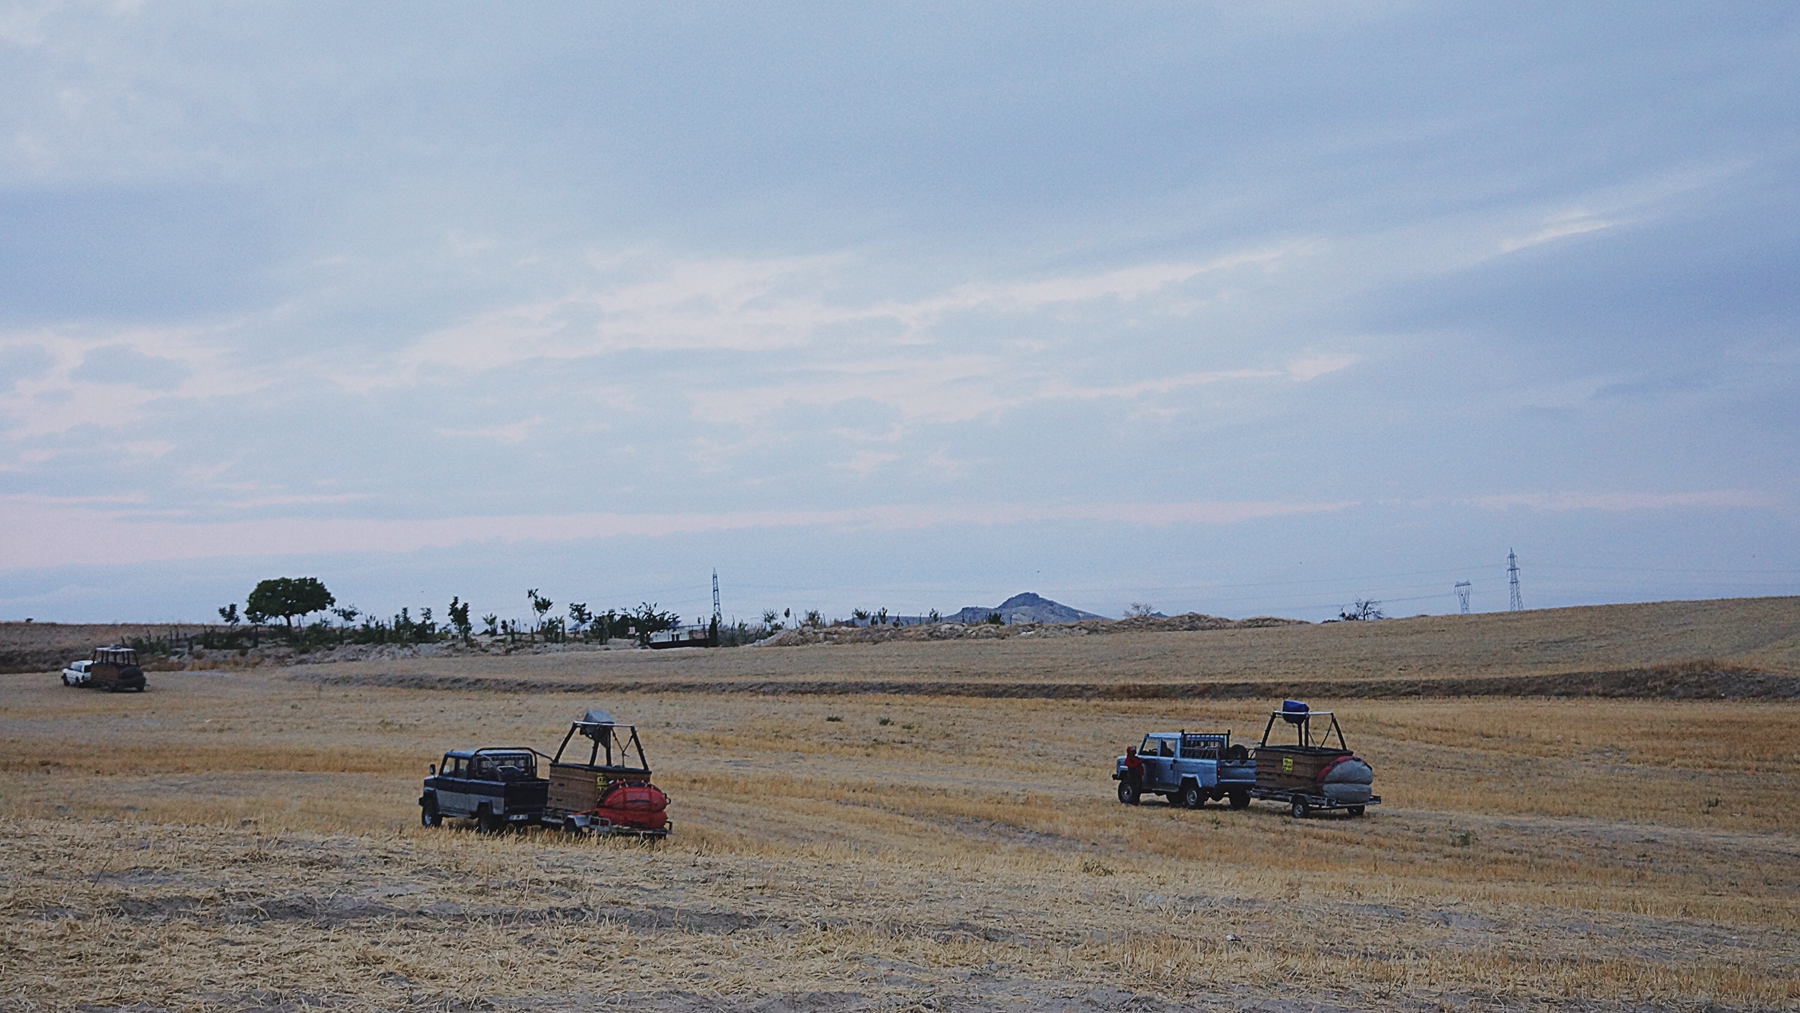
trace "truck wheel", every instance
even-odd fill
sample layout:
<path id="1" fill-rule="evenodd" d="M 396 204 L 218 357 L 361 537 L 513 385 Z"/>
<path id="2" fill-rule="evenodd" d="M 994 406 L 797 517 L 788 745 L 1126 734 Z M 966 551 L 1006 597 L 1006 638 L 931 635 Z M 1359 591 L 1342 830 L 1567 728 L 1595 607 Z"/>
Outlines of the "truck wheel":
<path id="1" fill-rule="evenodd" d="M 498 833 L 505 827 L 504 820 L 492 813 L 487 806 L 483 804 L 476 816 L 476 833 L 492 835 Z"/>
<path id="2" fill-rule="evenodd" d="M 435 798 L 430 798 L 421 804 L 421 825 L 429 828 L 441 825 L 442 817 L 438 810 Z"/>
<path id="3" fill-rule="evenodd" d="M 1189 783 L 1183 787 L 1179 797 L 1182 805 L 1189 809 L 1198 809 L 1203 806 L 1205 798 L 1197 784 Z"/>
<path id="4" fill-rule="evenodd" d="M 1348 807 L 1347 810 L 1350 816 L 1355 817 L 1362 817 L 1365 813 L 1365 807 L 1358 805 Z"/>
<path id="5" fill-rule="evenodd" d="M 1140 792 L 1137 785 L 1129 781 L 1120 781 L 1118 789 L 1118 798 L 1121 803 L 1129 805 L 1138 805 L 1140 801 Z"/>
<path id="6" fill-rule="evenodd" d="M 1230 793 L 1229 800 L 1230 807 L 1235 810 L 1246 809 L 1250 801 L 1249 793 L 1241 790 Z"/>
<path id="7" fill-rule="evenodd" d="M 1291 799 L 1291 814 L 1294 819 L 1304 819 L 1308 816 L 1309 809 L 1307 801 L 1303 798 L 1296 796 Z"/>

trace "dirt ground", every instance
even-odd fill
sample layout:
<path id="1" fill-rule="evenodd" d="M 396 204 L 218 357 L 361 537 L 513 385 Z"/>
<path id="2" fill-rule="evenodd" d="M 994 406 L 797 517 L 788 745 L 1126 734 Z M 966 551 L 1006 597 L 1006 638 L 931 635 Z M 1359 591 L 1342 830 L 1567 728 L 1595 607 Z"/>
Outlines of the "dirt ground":
<path id="1" fill-rule="evenodd" d="M 149 693 L 113 695 L 61 688 L 53 674 L 0 675 L 0 1007 L 9 1009 L 1090 1010 L 1793 1009 L 1800 994 L 1800 704 L 1788 701 L 1441 698 L 1334 701 L 1352 745 L 1373 764 L 1384 803 L 1362 818 L 1293 819 L 1266 802 L 1243 811 L 1119 805 L 1108 776 L 1111 758 L 1149 729 L 1232 729 L 1239 739 L 1259 737 L 1270 701 L 977 699 L 915 695 L 519 691 L 544 674 L 607 681 L 567 657 L 490 659 L 473 689 L 330 684 L 355 666 L 155 674 Z M 417 825 L 418 780 L 443 749 L 480 744 L 556 745 L 570 720 L 595 705 L 639 724 L 677 828 L 657 846 L 571 839 L 552 831 L 496 838 Z M 1096 641 L 1116 644 L 1115 668 L 1147 666 L 1146 654 L 1190 652 L 1250 631 L 1066 639 L 1067 651 L 1008 641 L 1024 654 L 934 654 L 917 666 L 1006 669 L 1027 660 L 1050 679 L 1091 673 Z M 761 657 L 687 652 L 681 666 L 752 664 L 772 672 L 912 671 L 894 651 L 957 645 L 792 648 Z M 1604 636 L 1607 663 L 1634 656 Z M 642 662 L 592 654 L 589 666 Z M 1680 658 L 1665 645 L 1635 660 Z"/>

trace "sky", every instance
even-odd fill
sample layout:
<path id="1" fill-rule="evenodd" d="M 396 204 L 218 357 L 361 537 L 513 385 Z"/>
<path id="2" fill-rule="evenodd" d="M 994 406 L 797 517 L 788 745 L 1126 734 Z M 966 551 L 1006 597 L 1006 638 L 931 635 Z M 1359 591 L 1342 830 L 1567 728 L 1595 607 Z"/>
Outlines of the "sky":
<path id="1" fill-rule="evenodd" d="M 1326 618 L 1362 598 L 1395 615 L 1456 612 L 1455 582 L 1469 581 L 1473 611 L 1504 610 L 1511 550 L 1527 607 L 1800 592 L 1800 12 L 1778 4 L 541 4 L 147 3 L 0 7 L 0 619 L 199 622 L 267 576 L 318 576 L 341 601 L 381 614 L 464 598 L 480 613 L 524 616 L 530 587 L 559 602 L 708 613 L 715 568 L 728 620 L 780 609 L 950 611 L 1030 591 L 1111 616 L 1140 601 L 1160 611 Z"/>

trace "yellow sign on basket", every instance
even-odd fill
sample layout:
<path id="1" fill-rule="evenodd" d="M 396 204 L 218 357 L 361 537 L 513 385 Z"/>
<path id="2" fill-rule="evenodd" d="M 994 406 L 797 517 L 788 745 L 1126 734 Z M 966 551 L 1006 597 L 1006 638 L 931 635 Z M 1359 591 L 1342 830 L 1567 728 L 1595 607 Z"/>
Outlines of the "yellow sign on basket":
<path id="1" fill-rule="evenodd" d="M 1282 767 L 1283 773 L 1292 774 L 1294 766 L 1294 760 L 1292 756 L 1282 756 Z"/>

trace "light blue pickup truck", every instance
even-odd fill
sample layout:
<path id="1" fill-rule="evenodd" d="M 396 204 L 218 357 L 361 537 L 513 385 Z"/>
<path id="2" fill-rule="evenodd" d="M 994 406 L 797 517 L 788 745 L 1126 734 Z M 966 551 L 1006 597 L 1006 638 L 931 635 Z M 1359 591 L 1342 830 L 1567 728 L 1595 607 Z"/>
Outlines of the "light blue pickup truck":
<path id="1" fill-rule="evenodd" d="M 1197 810 L 1207 802 L 1228 799 L 1232 809 L 1246 808 L 1256 781 L 1255 763 L 1244 746 L 1230 744 L 1230 733 L 1194 733 L 1182 731 L 1145 734 L 1141 744 L 1116 759 L 1113 779 L 1118 781 L 1119 802 L 1136 806 L 1145 794 L 1162 794 L 1171 804 Z"/>

